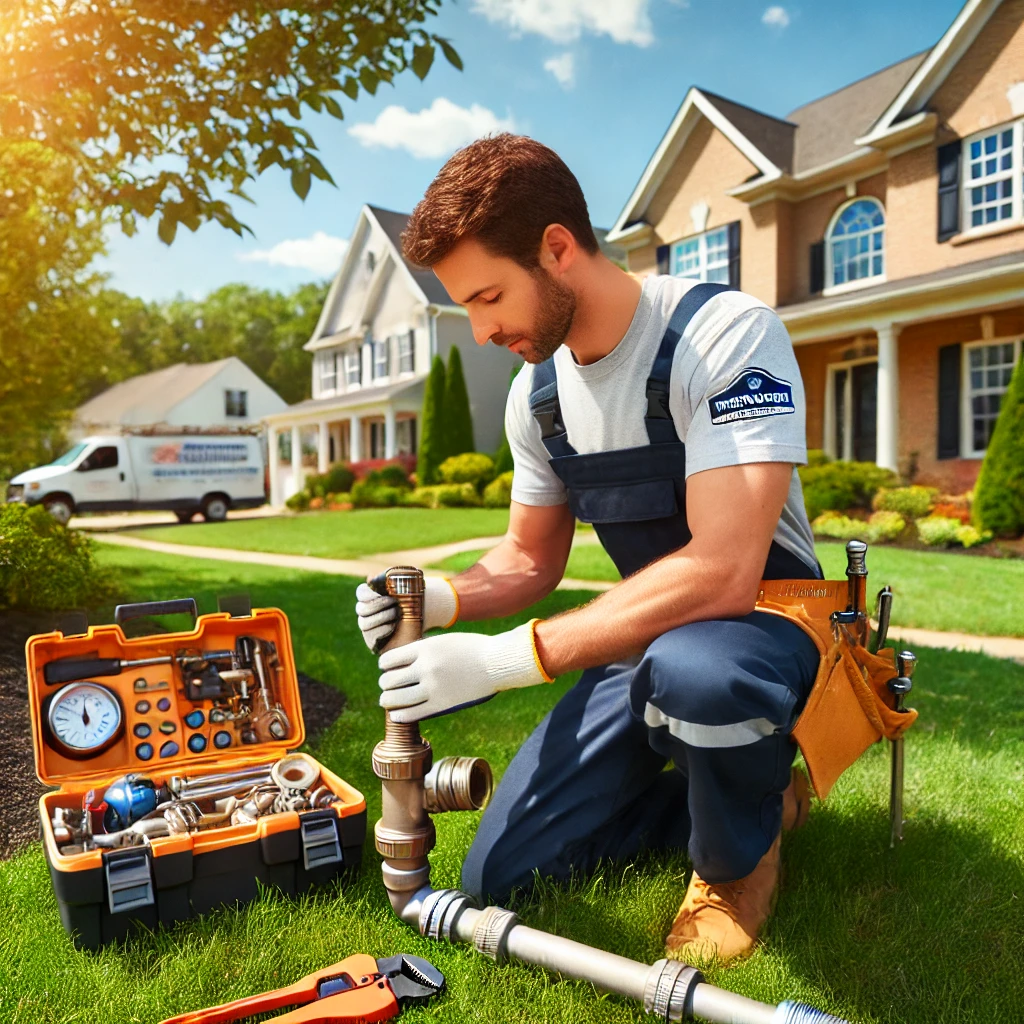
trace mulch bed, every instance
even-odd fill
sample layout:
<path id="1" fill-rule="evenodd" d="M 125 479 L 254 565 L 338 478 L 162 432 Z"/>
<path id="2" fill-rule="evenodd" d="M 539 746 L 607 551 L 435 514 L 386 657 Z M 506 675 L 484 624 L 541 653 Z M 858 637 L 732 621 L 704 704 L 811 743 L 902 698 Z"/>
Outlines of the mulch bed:
<path id="1" fill-rule="evenodd" d="M 5 612 L 0 617 L 0 785 L 3 791 L 0 806 L 0 859 L 7 859 L 39 837 L 38 801 L 45 789 L 36 777 L 30 724 L 24 648 L 29 635 L 53 629 L 53 614 L 37 616 Z M 307 730 L 306 743 L 314 743 L 319 735 L 339 717 L 347 700 L 342 692 L 298 671 L 299 697 Z"/>

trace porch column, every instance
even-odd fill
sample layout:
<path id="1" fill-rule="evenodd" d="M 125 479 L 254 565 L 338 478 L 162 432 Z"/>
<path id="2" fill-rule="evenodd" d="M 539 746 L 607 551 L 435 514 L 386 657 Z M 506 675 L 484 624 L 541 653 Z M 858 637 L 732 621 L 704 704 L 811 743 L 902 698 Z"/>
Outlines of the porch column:
<path id="1" fill-rule="evenodd" d="M 898 472 L 898 350 L 897 343 L 899 328 L 890 322 L 876 325 L 878 345 L 876 437 L 876 461 L 879 466 Z"/>
<path id="2" fill-rule="evenodd" d="M 359 461 L 363 458 L 362 451 L 362 443 L 361 420 L 359 416 L 353 415 L 350 421 L 350 460 L 354 462 Z"/>
<path id="3" fill-rule="evenodd" d="M 280 463 L 279 434 L 277 428 L 268 425 L 267 433 L 268 455 L 269 492 L 269 502 L 272 507 L 279 507 L 283 505 L 283 499 L 280 480 Z"/>
<path id="4" fill-rule="evenodd" d="M 318 445 L 317 449 L 318 457 L 318 463 L 317 467 L 319 475 L 326 473 L 329 467 L 329 433 L 327 421 L 320 421 L 318 425 Z"/>
<path id="5" fill-rule="evenodd" d="M 291 430 L 291 456 L 292 478 L 295 493 L 302 490 L 304 486 L 304 477 L 302 464 L 301 431 L 299 425 L 292 425 Z"/>
<path id="6" fill-rule="evenodd" d="M 396 456 L 397 443 L 396 418 L 394 408 L 389 404 L 385 409 L 385 459 L 391 459 Z"/>

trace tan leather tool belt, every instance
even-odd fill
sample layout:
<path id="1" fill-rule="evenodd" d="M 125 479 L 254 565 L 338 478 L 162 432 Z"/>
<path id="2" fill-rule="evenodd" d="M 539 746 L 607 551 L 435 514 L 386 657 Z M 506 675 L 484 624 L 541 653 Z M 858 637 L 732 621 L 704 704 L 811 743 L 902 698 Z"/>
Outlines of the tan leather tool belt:
<path id="1" fill-rule="evenodd" d="M 902 713 L 895 712 L 895 699 L 886 686 L 896 675 L 894 650 L 885 648 L 876 655 L 852 641 L 844 627 L 832 625 L 830 615 L 847 607 L 848 581 L 774 580 L 762 582 L 755 609 L 787 618 L 801 627 L 815 641 L 820 657 L 818 673 L 804 709 L 791 734 L 801 749 L 816 795 L 824 800 L 842 773 L 854 763 L 869 746 L 883 737 L 895 739 L 904 734 L 917 718 L 917 712 L 908 708 Z"/>

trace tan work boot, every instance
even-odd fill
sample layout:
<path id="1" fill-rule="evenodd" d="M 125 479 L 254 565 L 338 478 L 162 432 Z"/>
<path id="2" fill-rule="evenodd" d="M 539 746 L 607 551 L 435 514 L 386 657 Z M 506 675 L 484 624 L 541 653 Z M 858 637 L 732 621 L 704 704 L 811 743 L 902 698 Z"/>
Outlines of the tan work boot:
<path id="1" fill-rule="evenodd" d="M 783 794 L 782 830 L 787 831 L 796 830 L 806 822 L 809 813 L 810 799 L 810 788 L 808 779 L 805 773 L 798 767 L 793 767 L 790 782 Z"/>
<path id="2" fill-rule="evenodd" d="M 758 935 L 772 908 L 779 878 L 780 858 L 780 834 L 749 876 L 733 882 L 711 885 L 693 873 L 683 902 L 666 940 L 666 955 L 689 962 L 694 958 L 707 959 L 715 956 L 725 962 L 745 957 L 753 951 Z"/>

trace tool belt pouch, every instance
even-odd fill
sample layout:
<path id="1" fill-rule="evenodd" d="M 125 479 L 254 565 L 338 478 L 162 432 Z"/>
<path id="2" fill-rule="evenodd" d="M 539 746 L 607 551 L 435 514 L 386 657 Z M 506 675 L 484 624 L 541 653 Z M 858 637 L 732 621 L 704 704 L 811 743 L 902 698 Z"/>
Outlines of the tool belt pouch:
<path id="1" fill-rule="evenodd" d="M 917 718 L 917 712 L 909 708 L 899 714 L 894 707 L 895 701 L 886 684 L 897 676 L 893 651 L 887 648 L 875 654 L 850 641 L 842 626 L 834 629 L 823 609 L 809 609 L 800 604 L 788 605 L 770 598 L 758 606 L 760 610 L 783 616 L 801 626 L 815 642 L 821 656 L 817 675 L 804 709 L 791 734 L 803 754 L 814 790 L 819 799 L 825 800 L 838 779 L 874 743 L 883 737 L 893 740 L 901 737 Z M 846 591 L 846 582 L 831 584 L 826 584 Z"/>

